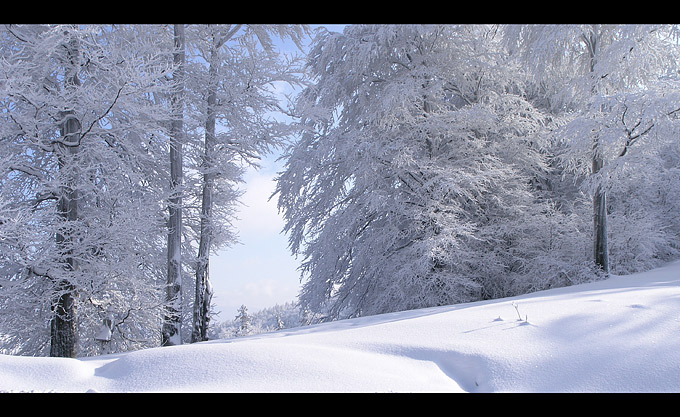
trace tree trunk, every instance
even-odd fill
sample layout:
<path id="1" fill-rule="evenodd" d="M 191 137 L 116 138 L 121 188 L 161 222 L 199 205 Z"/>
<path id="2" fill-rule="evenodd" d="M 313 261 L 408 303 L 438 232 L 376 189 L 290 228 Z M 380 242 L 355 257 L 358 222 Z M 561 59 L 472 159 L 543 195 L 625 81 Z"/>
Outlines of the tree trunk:
<path id="1" fill-rule="evenodd" d="M 182 277 L 181 264 L 182 202 L 182 193 L 183 177 L 182 164 L 183 104 L 185 45 L 184 26 L 177 23 L 174 27 L 174 61 L 176 68 L 172 78 L 176 85 L 172 96 L 173 118 L 171 127 L 170 148 L 171 194 L 169 201 L 168 241 L 167 248 L 167 269 L 166 308 L 162 332 L 162 339 L 161 344 L 164 346 L 181 344 Z"/>
<path id="2" fill-rule="evenodd" d="M 212 235 L 212 207 L 213 185 L 214 179 L 212 173 L 205 173 L 202 194 L 202 205 L 200 229 L 200 239 L 197 262 L 196 273 L 196 288 L 194 306 L 194 317 L 192 336 L 192 343 L 207 340 L 207 333 L 208 325 L 210 320 L 209 313 L 210 304 L 212 296 L 212 289 L 209 280 L 209 259 Z M 206 161 L 210 160 L 208 156 L 212 153 L 214 134 L 214 117 L 212 134 L 206 133 L 205 145 Z M 213 139 L 208 139 L 212 135 Z"/>
<path id="3" fill-rule="evenodd" d="M 610 270 L 609 264 L 607 231 L 606 193 L 602 187 L 602 185 L 598 185 L 597 189 L 593 198 L 594 222 L 594 259 L 595 265 L 605 273 L 608 274 Z M 603 167 L 603 162 L 601 157 L 594 155 L 593 160 L 593 174 L 596 174 Z"/>
<path id="4" fill-rule="evenodd" d="M 68 222 L 75 222 L 78 218 L 78 201 L 77 178 L 73 164 L 78 163 L 73 159 L 78 152 L 78 145 L 58 145 L 59 170 L 68 177 L 67 184 L 62 187 L 57 207 L 58 214 L 65 226 L 56 236 L 57 247 L 63 259 L 62 258 L 63 267 L 67 275 L 77 270 L 77 262 L 72 255 L 73 240 Z M 57 284 L 57 297 L 52 306 L 53 317 L 51 323 L 50 357 L 76 357 L 78 337 L 77 330 L 76 288 L 66 279 L 62 279 Z M 68 143 L 72 143 L 70 137 L 80 132 L 80 124 L 76 118 L 69 118 L 63 125 L 61 131 L 63 140 Z"/>
<path id="5" fill-rule="evenodd" d="M 66 282 L 62 282 L 60 286 L 64 293 L 59 295 L 52 308 L 54 316 L 51 321 L 51 329 L 50 352 L 50 357 L 68 357 L 73 358 L 77 357 L 77 346 L 78 342 L 77 325 L 77 314 L 74 288 Z"/>
<path id="6" fill-rule="evenodd" d="M 74 243 L 70 223 L 77 221 L 78 217 L 78 194 L 77 155 L 79 151 L 81 125 L 72 110 L 62 112 L 63 122 L 60 129 L 62 143 L 57 144 L 55 149 L 60 173 L 66 178 L 64 185 L 60 187 L 60 194 L 57 206 L 57 212 L 64 226 L 56 235 L 56 243 L 61 259 L 66 278 L 58 278 L 56 298 L 52 305 L 52 311 L 50 345 L 50 357 L 76 357 L 78 340 L 77 325 L 76 290 L 73 284 L 69 281 L 68 276 L 77 270 L 78 266 L 73 254 Z M 78 88 L 81 84 L 77 74 L 78 66 L 78 45 L 74 39 L 70 39 L 65 46 L 67 53 L 67 61 L 65 65 L 64 90 L 68 91 Z"/>
<path id="7" fill-rule="evenodd" d="M 594 224 L 593 235 L 594 261 L 595 265 L 605 273 L 608 274 L 610 270 L 609 264 L 608 243 L 607 236 L 608 232 L 607 227 L 606 193 L 602 185 L 598 185 L 597 189 L 593 198 L 593 218 Z M 590 33 L 583 38 L 587 46 L 590 58 L 590 73 L 594 77 L 597 58 L 599 52 L 600 40 L 600 31 L 597 24 Z M 599 140 L 595 138 L 593 145 L 592 175 L 596 175 L 603 166 L 604 162 L 603 158 L 599 153 Z M 597 79 L 593 77 L 592 93 L 597 94 Z"/>
<path id="8" fill-rule="evenodd" d="M 209 257 L 211 248 L 212 232 L 212 213 L 214 178 L 214 166 L 213 155 L 215 144 L 215 130 L 216 118 L 215 113 L 217 81 L 217 50 L 216 39 L 212 40 L 209 68 L 209 74 L 207 104 L 207 111 L 205 127 L 204 154 L 204 167 L 200 232 L 200 240 L 197 260 L 196 275 L 196 288 L 194 306 L 194 316 L 192 336 L 192 343 L 207 340 L 207 332 L 210 319 L 209 312 L 212 295 L 212 288 L 209 281 Z"/>

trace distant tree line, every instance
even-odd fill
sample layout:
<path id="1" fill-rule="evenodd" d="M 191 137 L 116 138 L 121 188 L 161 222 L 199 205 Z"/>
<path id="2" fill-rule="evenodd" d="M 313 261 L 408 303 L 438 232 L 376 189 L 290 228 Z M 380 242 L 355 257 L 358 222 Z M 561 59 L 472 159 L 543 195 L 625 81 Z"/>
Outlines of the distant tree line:
<path id="1" fill-rule="evenodd" d="M 266 308 L 256 312 L 249 312 L 247 306 L 243 305 L 239 308 L 233 319 L 223 320 L 214 324 L 211 328 L 209 333 L 210 339 L 222 339 L 252 335 L 305 326 L 315 322 L 313 317 L 305 313 L 296 302 L 288 302 L 281 305 L 278 304 L 272 307 Z"/>

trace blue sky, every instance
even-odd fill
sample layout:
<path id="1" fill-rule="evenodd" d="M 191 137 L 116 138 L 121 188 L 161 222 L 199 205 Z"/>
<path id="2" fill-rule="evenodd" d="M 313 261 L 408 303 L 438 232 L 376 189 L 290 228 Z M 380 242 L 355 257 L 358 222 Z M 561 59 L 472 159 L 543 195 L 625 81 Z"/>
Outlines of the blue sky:
<path id="1" fill-rule="evenodd" d="M 216 322 L 231 320 L 237 315 L 237 310 L 243 303 L 251 313 L 262 309 L 295 301 L 300 287 L 299 273 L 297 269 L 299 262 L 289 252 L 287 238 L 281 231 L 284 224 L 276 206 L 276 199 L 268 200 L 275 188 L 274 178 L 283 168 L 283 161 L 276 161 L 278 154 L 274 154 L 261 161 L 261 167 L 258 171 L 250 169 L 245 177 L 246 182 L 243 187 L 245 193 L 241 200 L 243 204 L 238 215 L 239 220 L 235 225 L 241 243 L 225 249 L 210 258 L 210 277 L 214 290 L 213 303 L 220 314 L 215 318 Z M 344 25 L 310 25 L 313 27 L 324 26 L 331 30 L 341 32 Z"/>
<path id="2" fill-rule="evenodd" d="M 284 166 L 272 156 L 262 162 L 262 167 L 258 170 L 250 169 L 246 175 L 245 192 L 241 200 L 243 204 L 238 215 L 239 219 L 235 225 L 241 242 L 212 256 L 210 262 L 210 276 L 214 291 L 213 302 L 221 313 L 215 320 L 222 321 L 233 319 L 237 313 L 237 309 L 244 303 L 252 313 L 279 304 L 295 301 L 300 285 L 297 268 L 298 263 L 287 248 L 287 238 L 281 231 L 284 224 L 276 206 L 276 198 L 268 200 L 275 187 L 274 177 Z"/>

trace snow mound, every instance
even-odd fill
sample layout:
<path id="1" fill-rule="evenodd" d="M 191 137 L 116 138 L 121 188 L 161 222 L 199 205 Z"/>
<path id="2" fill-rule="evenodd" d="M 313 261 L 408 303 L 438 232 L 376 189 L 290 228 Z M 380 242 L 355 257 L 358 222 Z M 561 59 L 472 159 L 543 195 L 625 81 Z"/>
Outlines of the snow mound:
<path id="1" fill-rule="evenodd" d="M 604 281 L 539 292 L 519 297 L 394 313 L 303 327 L 254 336 L 77 359 L 19 357 L 0 355 L 0 391 L 7 392 L 628 392 L 680 392 L 680 261 L 649 272 L 627 276 L 614 276 Z"/>

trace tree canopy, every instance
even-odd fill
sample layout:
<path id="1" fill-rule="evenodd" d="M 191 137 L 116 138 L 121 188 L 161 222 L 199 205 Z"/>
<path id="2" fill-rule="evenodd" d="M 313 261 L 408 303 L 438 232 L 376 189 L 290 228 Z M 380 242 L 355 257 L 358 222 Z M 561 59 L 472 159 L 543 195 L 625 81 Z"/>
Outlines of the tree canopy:
<path id="1" fill-rule="evenodd" d="M 583 150 L 592 151 L 593 127 L 609 128 L 624 140 L 658 122 L 637 116 L 652 109 L 664 115 L 665 143 L 677 150 L 676 95 L 677 65 L 668 59 L 679 50 L 674 28 L 606 27 L 609 45 L 595 65 L 589 57 L 589 32 L 578 26 L 424 25 L 358 25 L 347 27 L 343 34 L 322 34 L 309 54 L 308 66 L 315 83 L 302 93 L 297 104 L 303 129 L 300 140 L 285 153 L 286 168 L 278 180 L 279 205 L 284 215 L 293 253 L 302 256 L 303 287 L 299 301 L 325 313 L 332 319 L 505 296 L 583 281 L 595 273 L 587 250 L 593 231 L 588 226 L 589 182 L 582 178 L 582 169 L 591 170 L 578 155 Z M 648 210 L 635 213 L 655 225 L 640 238 L 646 255 L 631 263 L 627 252 L 615 254 L 620 263 L 639 264 L 666 257 L 677 245 L 677 234 L 665 234 L 659 222 L 677 224 L 677 218 L 666 219 Z M 627 101 L 609 93 L 592 93 L 595 78 L 612 85 L 626 84 Z M 665 107 L 658 107 L 654 92 L 637 75 L 644 74 L 647 81 L 662 82 Z M 584 113 L 584 109 L 618 108 L 616 112 Z M 610 230 L 617 249 L 622 236 Z M 647 65 L 651 52 L 659 66 Z M 629 142 L 616 145 L 617 156 Z M 618 220 L 616 209 L 610 215 Z"/>

